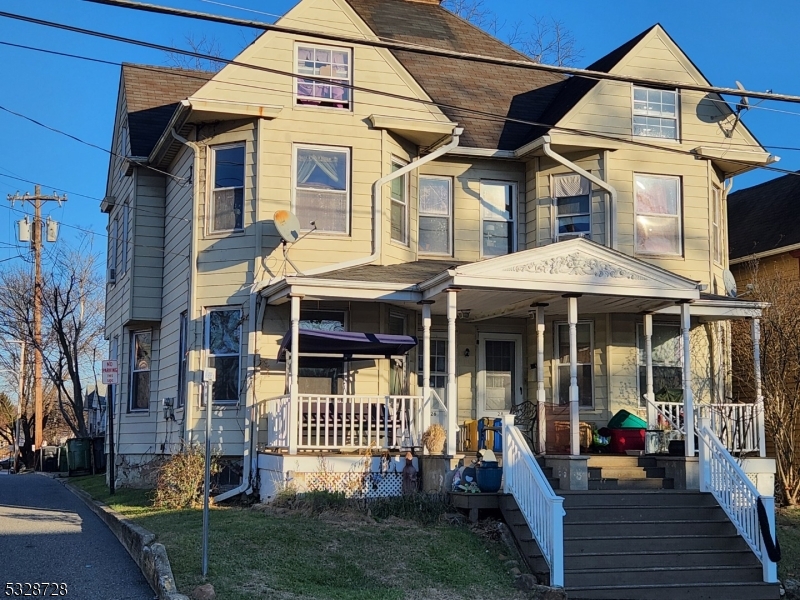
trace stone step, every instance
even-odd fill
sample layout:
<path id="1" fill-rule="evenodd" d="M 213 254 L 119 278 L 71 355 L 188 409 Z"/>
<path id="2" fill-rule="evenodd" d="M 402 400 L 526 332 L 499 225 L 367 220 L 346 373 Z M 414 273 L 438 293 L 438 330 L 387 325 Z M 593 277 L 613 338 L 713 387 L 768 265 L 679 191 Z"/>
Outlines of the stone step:
<path id="1" fill-rule="evenodd" d="M 610 585 L 616 586 L 669 584 L 679 582 L 683 584 L 690 583 L 741 582 L 756 583 L 762 580 L 763 572 L 761 566 L 705 566 L 683 567 L 636 567 L 620 565 L 609 569 L 590 569 L 574 570 L 570 568 L 565 568 L 565 587 L 600 587 Z"/>
<path id="2" fill-rule="evenodd" d="M 560 479 L 551 477 L 548 477 L 547 480 L 553 490 L 560 490 Z"/>
<path id="3" fill-rule="evenodd" d="M 611 506 L 618 507 L 630 505 L 642 506 L 646 505 L 659 506 L 719 506 L 711 494 L 696 491 L 655 489 L 631 490 L 624 490 L 616 489 L 602 491 L 598 490 L 582 491 L 563 490 L 558 493 L 563 497 L 565 508 L 572 506 L 593 506 L 600 507 Z"/>
<path id="4" fill-rule="evenodd" d="M 761 564 L 752 552 L 747 548 L 738 550 L 694 550 L 680 549 L 676 551 L 665 550 L 585 553 L 571 553 L 565 554 L 565 567 L 570 570 L 599 569 L 619 569 L 621 565 L 634 565 L 641 568 L 711 566 L 727 566 L 750 567 L 761 570 Z M 654 540 L 653 547 L 658 548 L 658 541 Z"/>
<path id="5" fill-rule="evenodd" d="M 627 553 L 634 554 L 641 552 L 655 551 L 680 553 L 688 550 L 731 551 L 751 551 L 745 541 L 736 533 L 705 535 L 690 534 L 666 535 L 658 533 L 651 535 L 627 535 L 622 538 L 617 535 L 604 536 L 592 535 L 588 532 L 578 532 L 564 540 L 565 553 L 575 555 L 584 553 L 591 554 L 599 554 L 605 552 L 617 552 L 623 550 Z"/>
<path id="6" fill-rule="evenodd" d="M 654 478 L 664 478 L 666 473 L 664 467 L 640 467 L 636 466 L 630 467 L 603 467 L 598 469 L 592 468 L 589 469 L 589 479 L 631 479 Z"/>
<path id="7" fill-rule="evenodd" d="M 722 520 L 726 518 L 724 511 L 718 506 L 707 506 L 703 507 L 693 506 L 686 507 L 682 506 L 665 507 L 648 505 L 639 506 L 635 505 L 616 507 L 571 506 L 565 507 L 566 514 L 565 522 L 572 523 L 595 523 L 599 518 L 605 521 L 648 521 L 652 522 L 663 521 L 690 520 Z"/>
<path id="8" fill-rule="evenodd" d="M 570 587 L 566 590 L 570 600 L 780 600 L 780 587 L 776 584 L 732 582 L 704 583 L 688 584 L 680 583 L 632 586 L 610 586 Z"/>
<path id="9" fill-rule="evenodd" d="M 588 486 L 589 490 L 605 491 L 606 490 L 629 490 L 652 489 L 671 489 L 674 485 L 674 480 L 667 478 L 647 478 L 627 479 L 606 478 L 598 480 L 588 480 Z"/>
<path id="10" fill-rule="evenodd" d="M 602 454 L 600 455 L 591 455 L 588 460 L 587 466 L 592 467 L 653 467 L 657 466 L 655 457 L 639 456 L 616 455 Z"/>
<path id="11" fill-rule="evenodd" d="M 678 520 L 670 521 L 654 520 L 646 521 L 642 520 L 616 521 L 596 520 L 590 523 L 564 523 L 564 533 L 566 540 L 578 537 L 616 537 L 619 544 L 624 544 L 627 535 L 657 537 L 661 535 L 724 535 L 736 533 L 736 529 L 728 518 L 704 521 L 693 520 Z"/>

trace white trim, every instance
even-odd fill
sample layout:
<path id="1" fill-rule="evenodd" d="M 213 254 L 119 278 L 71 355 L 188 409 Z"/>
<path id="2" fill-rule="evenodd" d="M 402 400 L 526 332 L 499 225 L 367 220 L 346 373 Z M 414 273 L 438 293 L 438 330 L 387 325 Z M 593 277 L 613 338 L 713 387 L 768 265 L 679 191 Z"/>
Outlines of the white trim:
<path id="1" fill-rule="evenodd" d="M 202 355 L 203 357 L 203 369 L 208 365 L 208 359 L 212 356 L 216 357 L 218 356 L 226 358 L 234 356 L 234 354 L 212 354 L 210 350 L 210 315 L 214 312 L 237 312 L 239 315 L 239 347 L 237 357 L 238 361 L 237 376 L 237 399 L 213 400 L 213 385 L 211 391 L 208 395 L 212 405 L 231 406 L 239 403 L 242 391 L 242 379 L 241 375 L 242 365 L 242 335 L 243 331 L 242 322 L 242 316 L 243 312 L 241 306 L 222 305 L 218 306 L 203 307 L 204 338 Z"/>
<path id="2" fill-rule="evenodd" d="M 329 108 L 341 112 L 353 112 L 354 94 L 353 86 L 354 76 L 354 52 L 352 47 L 344 46 L 335 46 L 299 40 L 294 42 L 293 53 L 293 73 L 298 76 L 293 79 L 293 107 Z M 348 68 L 348 78 L 343 87 L 350 96 L 346 107 L 341 107 L 313 104 L 316 102 L 333 104 L 337 102 L 333 99 L 329 99 L 301 96 L 297 92 L 300 83 L 300 79 L 305 76 L 316 78 L 327 78 L 329 76 L 301 74 L 298 69 L 299 58 L 298 53 L 300 46 L 309 47 L 315 49 L 326 50 L 332 52 L 347 52 L 349 61 Z M 342 82 L 346 80 L 330 77 L 329 82 Z M 307 103 L 299 102 L 306 99 Z"/>
<path id="3" fill-rule="evenodd" d="M 523 385 L 523 357 L 522 334 L 479 332 L 478 337 L 477 357 L 476 410 L 477 419 L 487 416 L 498 417 L 508 413 L 504 410 L 486 411 L 486 341 L 509 341 L 514 342 L 515 353 L 514 360 L 514 378 L 511 383 L 512 401 L 512 407 L 523 402 L 523 397 L 521 389 Z"/>
<path id="4" fill-rule="evenodd" d="M 494 258 L 498 256 L 502 256 L 516 252 L 518 248 L 518 186 L 517 182 L 513 181 L 493 179 L 481 179 L 479 182 L 479 218 L 480 250 L 479 254 L 480 258 Z M 506 220 L 498 219 L 484 219 L 483 202 L 483 184 L 509 186 L 512 194 L 510 214 L 510 218 Z M 511 247 L 510 251 L 502 254 L 485 254 L 484 249 L 484 224 L 485 220 L 490 222 L 499 223 L 507 223 L 510 239 Z"/>
<path id="5" fill-rule="evenodd" d="M 631 84 L 630 101 L 631 99 L 631 133 L 632 137 L 644 138 L 662 140 L 677 142 L 681 142 L 681 114 L 680 93 L 677 88 L 671 89 L 662 89 Z M 637 114 L 634 105 L 635 101 L 634 97 L 636 88 L 647 91 L 669 92 L 675 94 L 675 125 L 676 138 L 667 138 L 659 136 L 637 135 L 635 132 L 634 117 L 639 116 L 647 117 L 653 115 L 641 114 Z M 665 119 L 669 119 L 669 116 L 665 117 L 658 114 L 655 118 Z"/>
<path id="6" fill-rule="evenodd" d="M 559 357 L 559 326 L 569 326 L 568 321 L 563 321 L 557 320 L 552 323 L 553 329 L 553 355 L 551 365 L 551 378 L 552 383 L 551 388 L 553 392 L 551 400 L 551 404 L 556 407 L 568 408 L 570 405 L 569 399 L 564 405 L 559 403 L 560 390 L 559 375 L 559 367 L 564 366 L 569 368 L 569 362 L 562 364 Z M 591 379 L 591 396 L 592 402 L 591 406 L 585 406 L 580 404 L 580 399 L 578 400 L 579 410 L 590 411 L 595 410 L 596 403 L 595 400 L 595 349 L 594 320 L 589 319 L 577 320 L 576 326 L 588 324 L 590 333 Z M 580 363 L 579 361 L 578 366 L 584 366 L 588 363 Z"/>
<path id="7" fill-rule="evenodd" d="M 638 172 L 632 172 L 633 178 L 634 222 L 634 257 L 645 256 L 649 258 L 658 257 L 685 257 L 684 238 L 682 178 L 679 176 Z M 663 219 L 669 218 L 676 220 L 678 225 L 678 253 L 643 252 L 637 251 L 638 241 L 638 227 L 636 221 L 639 215 Z M 660 213 L 639 213 L 638 206 L 637 177 L 645 177 L 659 179 L 672 180 L 676 182 L 676 206 L 677 214 L 675 215 Z"/>
<path id="8" fill-rule="evenodd" d="M 351 232 L 352 204 L 352 148 L 347 146 L 321 145 L 301 143 L 293 143 L 292 147 L 291 190 L 291 211 L 297 214 L 296 194 L 297 190 L 297 178 L 298 150 L 318 150 L 323 151 L 345 153 L 347 158 L 345 173 L 346 177 L 346 183 L 344 192 L 346 199 L 345 231 L 325 231 L 315 230 L 313 235 L 334 236 L 349 236 Z M 301 231 L 309 231 L 308 223 L 301 223 Z M 339 190 L 334 190 L 333 193 L 343 193 Z"/>
<path id="9" fill-rule="evenodd" d="M 247 151 L 247 144 L 245 140 L 235 142 L 217 145 L 208 145 L 207 163 L 206 192 L 207 199 L 206 206 L 206 235 L 213 235 L 244 231 L 245 223 L 245 202 Z M 234 186 L 222 188 L 215 188 L 216 168 L 216 157 L 217 151 L 237 148 L 242 147 L 244 152 L 242 170 L 242 227 L 230 229 L 214 229 L 214 221 L 215 217 L 214 204 L 214 191 L 234 190 L 238 189 L 238 186 Z"/>
<path id="10" fill-rule="evenodd" d="M 441 256 L 452 257 L 454 253 L 454 179 L 450 176 L 420 174 L 418 177 L 417 187 L 418 193 L 417 222 L 417 237 L 418 255 L 423 256 Z M 421 209 L 420 194 L 422 183 L 424 179 L 437 180 L 447 180 L 449 187 L 449 211 L 447 216 L 448 222 L 448 251 L 443 253 L 431 252 L 422 251 L 419 247 L 420 239 L 420 224 L 423 216 L 434 218 L 443 218 L 443 215 L 430 214 L 423 214 Z"/>
<path id="11" fill-rule="evenodd" d="M 397 200 L 392 196 L 391 184 L 389 188 L 389 196 L 390 216 L 389 220 L 390 228 L 390 235 L 389 237 L 390 243 L 398 244 L 405 248 L 410 247 L 410 233 L 409 229 L 411 224 L 410 219 L 410 178 L 407 173 L 402 175 L 403 187 L 403 197 L 402 201 Z M 404 226 L 405 240 L 395 240 L 392 235 L 392 206 L 395 201 L 404 205 Z M 409 164 L 409 161 L 403 159 L 392 154 L 390 158 L 390 170 L 397 164 L 398 170 Z"/>
<path id="12" fill-rule="evenodd" d="M 800 250 L 800 242 L 782 247 L 751 254 L 741 257 L 733 259 L 729 259 L 729 265 L 739 264 L 784 253 Z"/>

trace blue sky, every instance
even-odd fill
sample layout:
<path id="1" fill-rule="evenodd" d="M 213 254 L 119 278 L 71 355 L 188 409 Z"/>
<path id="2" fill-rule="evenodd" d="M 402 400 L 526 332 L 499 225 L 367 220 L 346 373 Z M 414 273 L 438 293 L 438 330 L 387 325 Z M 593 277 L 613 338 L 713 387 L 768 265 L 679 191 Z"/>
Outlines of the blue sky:
<path id="1" fill-rule="evenodd" d="M 613 3 L 578 0 L 545 4 L 520 12 L 521 3 L 508 0 L 485 1 L 505 21 L 527 20 L 530 9 L 535 16 L 559 18 L 574 35 L 584 54 L 577 66 L 584 66 L 659 21 L 713 84 L 732 87 L 737 79 L 748 88 L 800 95 L 800 14 L 795 0 L 706 2 L 640 2 L 617 0 Z M 68 192 L 69 200 L 64 207 L 49 206 L 46 212 L 62 223 L 62 241 L 71 242 L 85 230 L 95 231 L 94 244 L 99 251 L 105 251 L 105 217 L 98 209 L 104 192 L 109 155 L 0 111 L 0 239 L 0 261 L 16 257 L 26 249 L 16 246 L 14 224 L 23 215 L 9 210 L 6 194 L 33 189 L 33 185 L 2 176 L 12 175 L 42 183 L 46 192 L 56 189 Z M 0 46 L 0 105 L 67 132 L 104 148 L 109 148 L 119 79 L 119 68 Z M 78 0 L 4 0 L 1 10 L 179 47 L 187 34 L 218 38 L 225 56 L 232 58 L 253 35 L 252 30 L 102 6 Z M 169 64 L 164 53 L 0 18 L 0 40 L 117 61 Z M 744 121 L 764 145 L 800 147 L 800 104 L 765 102 L 748 112 Z M 274 19 L 197 0 L 157 0 L 160 4 L 245 18 Z M 220 0 L 226 3 L 280 15 L 295 3 L 289 0 Z M 800 170 L 800 152 L 776 149 L 782 169 Z M 736 178 L 735 190 L 775 177 L 775 173 L 759 171 Z"/>

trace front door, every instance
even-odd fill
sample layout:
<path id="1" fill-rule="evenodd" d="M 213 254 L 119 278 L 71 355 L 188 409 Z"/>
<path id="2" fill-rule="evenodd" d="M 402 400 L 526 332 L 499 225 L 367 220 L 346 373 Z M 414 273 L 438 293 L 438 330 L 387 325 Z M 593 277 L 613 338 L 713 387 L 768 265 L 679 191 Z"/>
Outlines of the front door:
<path id="1" fill-rule="evenodd" d="M 509 413 L 513 406 L 522 401 L 522 336 L 517 334 L 502 334 L 480 333 L 479 338 L 477 396 L 477 418 L 490 417 L 498 417 Z"/>

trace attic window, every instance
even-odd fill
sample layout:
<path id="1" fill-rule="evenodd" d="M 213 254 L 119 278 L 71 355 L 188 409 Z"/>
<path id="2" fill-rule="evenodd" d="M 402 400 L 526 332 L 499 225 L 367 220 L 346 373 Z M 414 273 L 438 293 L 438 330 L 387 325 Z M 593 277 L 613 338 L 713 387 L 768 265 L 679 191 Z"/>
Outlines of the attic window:
<path id="1" fill-rule="evenodd" d="M 335 108 L 349 109 L 351 104 L 351 84 L 352 72 L 351 49 L 320 46 L 304 45 L 296 46 L 296 72 L 299 76 L 296 80 L 296 104 L 301 105 L 312 105 Z M 306 80 L 303 75 L 315 78 Z"/>
<path id="2" fill-rule="evenodd" d="M 670 139 L 678 139 L 677 91 L 661 90 L 633 86 L 633 134 L 637 136 Z"/>

